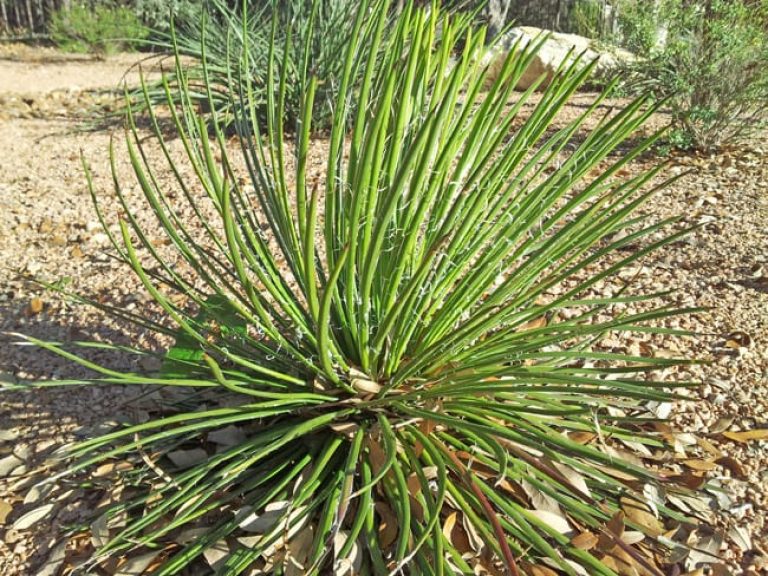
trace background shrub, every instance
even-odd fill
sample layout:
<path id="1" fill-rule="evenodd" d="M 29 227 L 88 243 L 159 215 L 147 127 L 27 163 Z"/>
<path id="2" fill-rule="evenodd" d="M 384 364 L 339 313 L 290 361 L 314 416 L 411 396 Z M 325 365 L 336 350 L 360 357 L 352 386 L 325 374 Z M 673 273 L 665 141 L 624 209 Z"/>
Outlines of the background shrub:
<path id="1" fill-rule="evenodd" d="M 623 14 L 624 41 L 641 57 L 629 67 L 627 85 L 631 89 L 651 92 L 659 99 L 666 99 L 671 110 L 675 129 L 671 141 L 679 146 L 710 150 L 742 140 L 764 125 L 768 91 L 768 2 L 761 0 L 707 0 L 696 2 L 681 0 L 664 0 L 656 10 L 651 3 L 630 2 Z"/>
<path id="2" fill-rule="evenodd" d="M 580 0 L 574 3 L 569 16 L 570 24 L 569 28 L 574 33 L 588 38 L 592 38 L 596 39 L 601 38 L 607 33 L 606 28 L 606 19 L 604 13 L 604 3 L 599 0 Z"/>
<path id="3" fill-rule="evenodd" d="M 642 58 L 649 55 L 653 49 L 665 42 L 666 29 L 662 20 L 658 2 L 647 0 L 623 0 L 618 5 L 618 32 L 610 39 Z"/>
<path id="4" fill-rule="evenodd" d="M 149 34 L 148 28 L 143 25 L 134 11 L 130 7 L 100 4 L 93 7 L 77 4 L 66 10 L 60 10 L 55 13 L 50 23 L 50 32 L 52 40 L 62 49 L 73 52 L 90 52 L 107 53 L 127 49 L 134 49 L 141 45 L 142 40 Z"/>
<path id="5" fill-rule="evenodd" d="M 150 31 L 150 39 L 157 41 L 167 39 L 170 32 L 172 20 L 185 25 L 193 25 L 193 23 L 200 23 L 204 0 L 133 0 L 131 5 L 135 14 L 139 19 Z"/>

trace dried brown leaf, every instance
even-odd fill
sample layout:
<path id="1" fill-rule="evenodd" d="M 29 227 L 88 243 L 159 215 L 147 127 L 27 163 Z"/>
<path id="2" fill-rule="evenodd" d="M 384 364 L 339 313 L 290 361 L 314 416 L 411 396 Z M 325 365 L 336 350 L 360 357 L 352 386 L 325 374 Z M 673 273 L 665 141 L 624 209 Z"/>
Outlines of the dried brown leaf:
<path id="1" fill-rule="evenodd" d="M 698 444 L 701 447 L 712 456 L 716 458 L 722 456 L 722 451 L 708 440 L 700 437 L 696 439 Z"/>
<path id="2" fill-rule="evenodd" d="M 567 437 L 572 441 L 583 445 L 587 444 L 591 442 L 596 438 L 597 438 L 597 434 L 592 432 L 579 431 L 575 432 L 570 432 Z"/>
<path id="3" fill-rule="evenodd" d="M 467 532 L 464 527 L 463 522 L 458 521 L 458 513 L 452 512 L 446 519 L 443 526 L 443 533 L 457 551 L 462 555 L 474 552 Z"/>
<path id="4" fill-rule="evenodd" d="M 739 479 L 747 479 L 747 474 L 744 468 L 740 462 L 734 458 L 729 456 L 725 456 L 716 460 L 716 463 L 724 468 L 728 469 L 732 474 L 735 477 Z"/>
<path id="5" fill-rule="evenodd" d="M 44 304 L 42 300 L 37 297 L 33 297 L 30 301 L 28 305 L 28 312 L 30 315 L 34 315 L 38 314 L 42 312 L 44 308 Z"/>
<path id="6" fill-rule="evenodd" d="M 732 432 L 728 431 L 722 433 L 723 436 L 731 440 L 742 443 L 748 443 L 754 440 L 768 440 L 768 428 L 763 429 L 756 429 L 739 432 Z"/>
<path id="7" fill-rule="evenodd" d="M 426 436 L 430 436 L 436 427 L 436 424 L 433 420 L 425 419 L 420 422 L 418 427 L 421 432 Z M 417 457 L 419 457 L 422 455 L 424 448 L 421 442 L 417 440 L 414 445 L 414 450 Z"/>
<path id="8" fill-rule="evenodd" d="M 526 563 L 521 563 L 521 567 L 526 571 L 524 573 L 531 576 L 558 576 L 558 572 L 555 571 L 545 566 L 538 564 L 537 565 Z"/>
<path id="9" fill-rule="evenodd" d="M 388 504 L 384 502 L 380 501 L 375 503 L 375 509 L 379 516 L 378 533 L 379 543 L 382 549 L 386 549 L 393 544 L 398 535 L 397 517 Z"/>
<path id="10" fill-rule="evenodd" d="M 407 479 L 407 485 L 410 495 L 414 497 L 418 496 L 422 490 L 422 485 L 419 477 L 416 472 L 412 472 Z"/>
<path id="11" fill-rule="evenodd" d="M 9 514 L 13 511 L 13 507 L 10 503 L 5 500 L 0 500 L 0 525 L 4 525 L 7 518 Z"/>
<path id="12" fill-rule="evenodd" d="M 541 316 L 524 324 L 518 328 L 518 331 L 523 331 L 536 329 L 548 326 L 548 320 L 546 316 Z"/>
<path id="13" fill-rule="evenodd" d="M 593 533 L 589 531 L 586 531 L 581 533 L 576 536 L 571 540 L 571 544 L 575 547 L 582 550 L 588 551 L 592 549 L 598 544 L 599 538 Z"/>
<path id="14" fill-rule="evenodd" d="M 386 461 L 386 454 L 376 439 L 370 436 L 366 437 L 366 443 L 368 451 L 368 460 L 371 466 L 373 474 L 376 475 L 381 471 Z"/>
<path id="15" fill-rule="evenodd" d="M 628 497 L 622 497 L 620 501 L 622 509 L 628 518 L 638 525 L 643 532 L 651 536 L 660 536 L 663 532 L 663 526 L 659 520 L 653 513 L 651 509 L 647 504 Z"/>
<path id="16" fill-rule="evenodd" d="M 699 471 L 710 471 L 714 470 L 717 466 L 715 462 L 711 460 L 688 459 L 683 461 L 684 465 L 691 469 Z"/>
<path id="17" fill-rule="evenodd" d="M 744 348 L 749 347 L 752 343 L 752 339 L 750 335 L 745 332 L 741 331 L 733 332 L 726 337 L 725 347 L 733 349 Z"/>

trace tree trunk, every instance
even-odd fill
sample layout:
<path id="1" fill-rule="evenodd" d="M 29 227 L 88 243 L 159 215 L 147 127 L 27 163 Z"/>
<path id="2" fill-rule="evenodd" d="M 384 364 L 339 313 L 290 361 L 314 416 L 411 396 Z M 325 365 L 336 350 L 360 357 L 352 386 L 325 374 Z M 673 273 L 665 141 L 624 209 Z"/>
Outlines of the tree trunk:
<path id="1" fill-rule="evenodd" d="M 508 23 L 510 10 L 513 0 L 489 0 L 484 10 L 484 16 L 488 26 L 489 32 L 491 37 L 495 37 Z"/>
<path id="2" fill-rule="evenodd" d="M 16 1 L 12 1 L 12 5 L 14 9 L 14 18 L 15 16 L 14 25 L 15 28 L 21 28 L 22 19 L 21 12 L 19 6 L 20 2 Z"/>
<path id="3" fill-rule="evenodd" d="M 10 31 L 10 28 L 8 19 L 8 15 L 5 0 L 0 0 L 0 17 L 2 20 L 3 30 L 7 35 Z"/>
<path id="4" fill-rule="evenodd" d="M 35 9 L 38 29 L 43 30 L 45 29 L 45 25 L 46 21 L 45 16 L 45 12 L 43 4 L 43 0 L 35 0 Z"/>
<path id="5" fill-rule="evenodd" d="M 26 9 L 28 20 L 28 24 L 30 32 L 34 32 L 35 28 L 35 24 L 31 0 L 26 0 L 25 5 L 26 3 Z"/>

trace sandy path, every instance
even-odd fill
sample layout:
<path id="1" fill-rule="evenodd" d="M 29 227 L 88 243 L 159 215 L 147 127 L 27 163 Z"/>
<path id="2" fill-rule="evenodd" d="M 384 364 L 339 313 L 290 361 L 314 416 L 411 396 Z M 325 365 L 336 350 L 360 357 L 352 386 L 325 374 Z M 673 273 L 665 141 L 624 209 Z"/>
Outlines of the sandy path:
<path id="1" fill-rule="evenodd" d="M 102 58 L 85 55 L 65 55 L 50 49 L 32 48 L 20 45 L 3 48 L 0 54 L 0 93 L 9 94 L 37 94 L 63 90 L 71 91 L 84 90 L 111 89 L 119 87 L 124 81 L 133 86 L 139 82 L 141 67 L 147 74 L 156 68 L 156 59 L 133 54 L 117 54 Z"/>

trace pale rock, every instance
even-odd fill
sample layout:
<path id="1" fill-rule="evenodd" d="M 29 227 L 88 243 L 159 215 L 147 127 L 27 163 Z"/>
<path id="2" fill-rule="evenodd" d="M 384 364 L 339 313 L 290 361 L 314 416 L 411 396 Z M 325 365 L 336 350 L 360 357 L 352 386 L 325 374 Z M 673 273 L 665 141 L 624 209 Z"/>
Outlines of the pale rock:
<path id="1" fill-rule="evenodd" d="M 529 26 L 511 28 L 493 47 L 486 59 L 489 64 L 490 74 L 489 81 L 493 80 L 495 75 L 494 71 L 500 70 L 504 59 L 512 48 L 522 50 L 527 44 L 539 42 L 541 34 L 549 34 L 517 84 L 516 89 L 525 90 L 534 84 L 540 76 L 546 76 L 539 88 L 544 88 L 551 82 L 555 72 L 564 60 L 574 61 L 578 55 L 583 54 L 580 65 L 585 66 L 593 60 L 598 59 L 594 74 L 599 77 L 609 77 L 621 64 L 635 60 L 635 56 L 628 51 L 618 48 L 606 48 L 599 46 L 591 39 L 578 35 L 553 32 Z"/>
<path id="2" fill-rule="evenodd" d="M 106 246 L 109 242 L 109 236 L 102 232 L 94 234 L 90 239 L 90 242 L 96 245 L 101 246 Z"/>
<path id="3" fill-rule="evenodd" d="M 103 230 L 101 223 L 98 221 L 90 221 L 86 223 L 85 228 L 88 233 L 92 233 L 97 232 Z"/>

